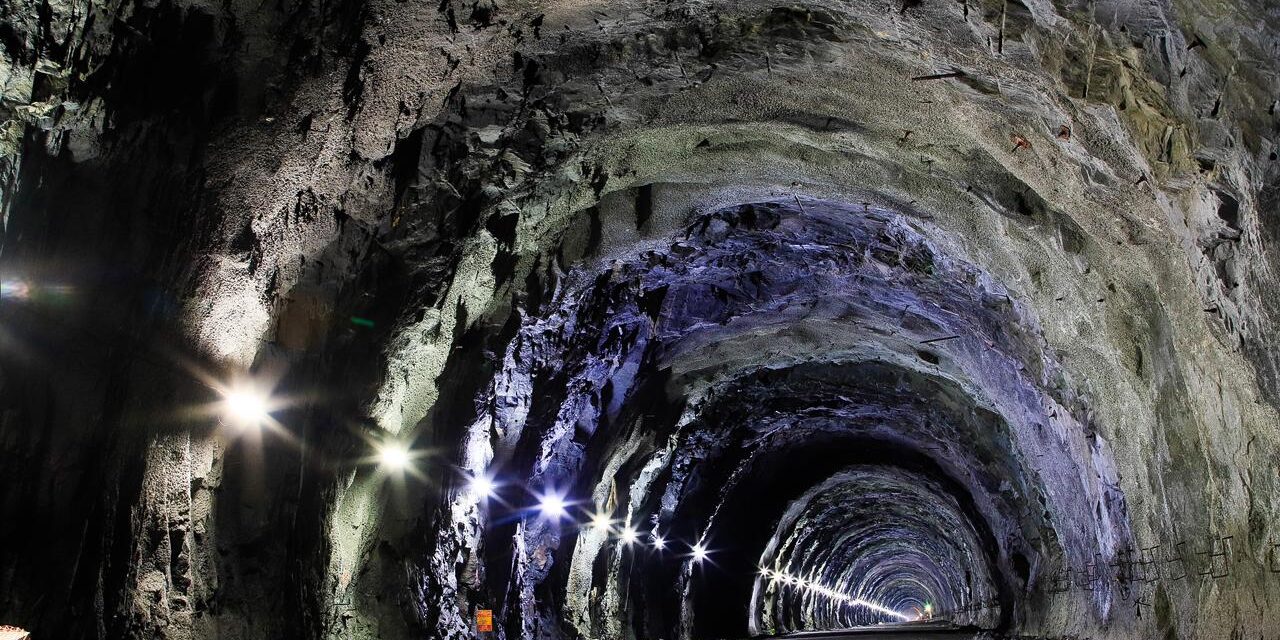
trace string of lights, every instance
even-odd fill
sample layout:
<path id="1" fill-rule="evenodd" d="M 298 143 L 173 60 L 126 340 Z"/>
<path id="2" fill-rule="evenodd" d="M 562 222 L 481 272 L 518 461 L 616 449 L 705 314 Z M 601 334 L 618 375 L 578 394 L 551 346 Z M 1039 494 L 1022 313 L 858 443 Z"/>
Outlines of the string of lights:
<path id="1" fill-rule="evenodd" d="M 223 404 L 227 422 L 241 428 L 266 424 L 272 420 L 270 414 L 272 406 L 268 395 L 244 386 L 234 386 L 223 391 Z M 806 590 L 814 594 L 831 599 L 850 607 L 861 607 L 903 621 L 919 620 L 920 616 L 910 616 L 873 602 L 846 594 L 818 583 L 780 571 L 761 569 L 761 576 L 775 584 Z M 626 548 L 641 542 L 641 532 L 629 522 L 618 523 L 609 512 L 598 511 L 588 514 L 585 522 L 575 524 L 613 535 Z M 557 523 L 571 518 L 570 507 L 572 503 L 564 493 L 552 489 L 535 496 L 537 505 L 524 510 L 536 510 L 542 518 Z M 404 444 L 394 441 L 386 441 L 377 445 L 377 461 L 386 472 L 404 472 L 413 465 L 415 456 Z M 495 498 L 500 484 L 495 477 L 485 472 L 468 476 L 467 490 L 479 503 Z M 712 551 L 701 540 L 687 545 L 690 551 L 686 556 L 694 565 L 709 560 Z M 656 552 L 666 551 L 670 543 L 656 528 L 648 533 L 648 546 Z"/>
<path id="2" fill-rule="evenodd" d="M 920 618 L 905 614 L 864 599 L 852 596 L 822 585 L 817 582 L 788 574 L 782 571 L 772 571 L 766 568 L 760 571 L 761 577 L 770 580 L 772 585 L 780 583 L 785 586 L 806 590 L 814 594 L 828 598 L 852 607 L 862 607 L 904 621 L 914 621 Z"/>
<path id="3" fill-rule="evenodd" d="M 224 423 L 241 430 L 263 427 L 274 422 L 271 412 L 277 408 L 268 394 L 250 384 L 243 382 L 218 388 L 222 398 L 221 407 Z M 410 471 L 417 456 L 403 443 L 393 440 L 387 440 L 374 445 L 378 464 L 386 473 L 398 473 Z M 641 543 L 641 532 L 628 522 L 619 527 L 609 513 L 595 512 L 585 523 L 574 523 L 614 534 L 624 548 Z M 536 505 L 523 511 L 535 510 L 546 520 L 558 523 L 571 517 L 570 507 L 572 503 L 565 494 L 553 489 L 536 496 Z M 486 472 L 473 475 L 467 474 L 467 490 L 474 499 L 481 502 L 495 498 L 500 484 L 496 478 Z M 689 544 L 688 558 L 697 565 L 708 560 L 712 552 L 702 541 Z M 667 550 L 671 542 L 655 528 L 648 533 L 648 546 L 659 552 Z"/>

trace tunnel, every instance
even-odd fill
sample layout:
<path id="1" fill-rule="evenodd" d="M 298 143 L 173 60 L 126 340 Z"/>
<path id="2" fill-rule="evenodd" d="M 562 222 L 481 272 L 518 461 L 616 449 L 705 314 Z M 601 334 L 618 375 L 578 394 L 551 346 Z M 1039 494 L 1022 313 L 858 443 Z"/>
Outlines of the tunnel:
<path id="1" fill-rule="evenodd" d="M 488 574 L 496 564 L 517 567 L 497 583 L 515 592 L 479 591 L 498 608 L 559 600 L 576 615 L 577 632 L 590 637 L 731 637 L 874 625 L 937 617 L 968 627 L 1006 631 L 1039 615 L 1027 592 L 1055 569 L 1133 544 L 1107 443 L 1090 434 L 1078 395 L 1065 385 L 1030 310 L 1018 308 L 995 278 L 942 249 L 901 213 L 800 197 L 722 205 L 686 224 L 679 216 L 638 254 L 629 242 L 563 271 L 551 256 L 525 276 L 526 312 L 490 324 L 510 338 L 473 337 L 462 350 L 505 342 L 503 354 L 457 354 L 442 376 L 467 383 L 450 394 L 431 433 L 452 435 L 415 446 L 454 451 L 462 470 L 439 478 L 457 535 L 429 546 L 431 557 L 457 562 L 459 549 L 474 549 L 464 571 Z M 423 567 L 424 599 L 464 588 L 436 582 L 446 566 Z M 474 478 L 514 486 L 491 501 L 469 488 Z M 538 508 L 547 496 L 560 497 L 568 509 L 552 518 Z M 621 231 L 600 226 L 598 244 L 632 229 L 626 216 Z M 1104 587 L 1088 600 L 1108 608 L 1115 595 Z M 548 250 L 562 257 L 575 236 L 571 231 Z M 479 360 L 495 363 L 486 376 L 469 373 Z M 659 227 L 665 212 L 655 210 L 647 224 Z"/>
<path id="2" fill-rule="evenodd" d="M 1265 1 L 900 0 L 832 1 L 351 0 L 216 4 L 169 0 L 109 4 L 16 1 L 0 34 L 0 639 L 733 640 L 795 638 L 1280 640 L 1280 244 L 1280 9 Z"/>

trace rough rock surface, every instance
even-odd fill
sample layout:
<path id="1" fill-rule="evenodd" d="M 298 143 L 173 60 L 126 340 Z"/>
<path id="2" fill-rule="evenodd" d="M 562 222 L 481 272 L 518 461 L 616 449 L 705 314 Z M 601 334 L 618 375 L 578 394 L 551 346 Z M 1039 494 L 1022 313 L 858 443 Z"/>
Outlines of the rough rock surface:
<path id="1" fill-rule="evenodd" d="M 0 95 L 0 614 L 40 638 L 469 638 L 475 609 L 494 608 L 499 638 L 717 638 L 873 621 L 868 614 L 764 578 L 761 566 L 910 609 L 928 601 L 951 617 L 1002 631 L 1044 637 L 1271 638 L 1280 627 L 1280 348 L 1280 7 L 1267 0 L 570 1 L 108 2 L 16 0 L 3 7 Z M 525 508 L 545 492 L 564 492 L 576 517 L 596 511 L 673 541 L 667 554 L 621 545 L 617 536 L 539 517 Z M 220 422 L 217 391 L 246 376 L 271 385 L 279 402 L 261 434 Z M 427 451 L 404 478 L 383 472 L 369 456 L 386 439 Z M 495 473 L 501 499 L 484 501 L 466 488 L 468 475 Z M 686 558 L 694 541 L 713 550 L 705 565 Z"/>

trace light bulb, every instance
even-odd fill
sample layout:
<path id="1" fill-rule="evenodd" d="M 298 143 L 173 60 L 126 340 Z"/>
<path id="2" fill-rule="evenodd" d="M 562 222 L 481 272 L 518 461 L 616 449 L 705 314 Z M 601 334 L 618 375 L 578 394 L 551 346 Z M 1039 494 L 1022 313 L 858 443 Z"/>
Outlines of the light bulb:
<path id="1" fill-rule="evenodd" d="M 699 563 L 707 559 L 708 555 L 708 549 L 700 543 L 696 543 L 691 548 L 693 561 Z"/>
<path id="2" fill-rule="evenodd" d="M 637 541 L 638 537 L 637 531 L 632 527 L 628 526 L 623 529 L 620 534 L 620 539 L 624 545 L 629 545 Z"/>
<path id="3" fill-rule="evenodd" d="M 495 494 L 496 485 L 495 481 L 490 477 L 484 474 L 479 474 L 471 478 L 469 485 L 470 490 L 475 497 L 482 499 L 486 499 L 491 497 Z"/>
<path id="4" fill-rule="evenodd" d="M 224 394 L 223 406 L 227 419 L 234 424 L 241 427 L 255 427 L 260 426 L 270 418 L 265 394 L 251 389 L 244 388 L 240 389 L 232 389 Z"/>
<path id="5" fill-rule="evenodd" d="M 603 512 L 597 512 L 592 517 L 592 527 L 597 530 L 600 531 L 608 530 L 613 522 L 608 514 Z"/>
<path id="6" fill-rule="evenodd" d="M 562 496 L 552 492 L 543 495 L 539 501 L 539 509 L 543 516 L 550 519 L 558 519 L 567 515 L 567 504 Z"/>
<path id="7" fill-rule="evenodd" d="M 383 468 L 393 471 L 398 471 L 406 469 L 410 465 L 411 459 L 409 451 L 403 445 L 396 443 L 387 443 L 382 446 L 379 451 L 379 461 Z"/>

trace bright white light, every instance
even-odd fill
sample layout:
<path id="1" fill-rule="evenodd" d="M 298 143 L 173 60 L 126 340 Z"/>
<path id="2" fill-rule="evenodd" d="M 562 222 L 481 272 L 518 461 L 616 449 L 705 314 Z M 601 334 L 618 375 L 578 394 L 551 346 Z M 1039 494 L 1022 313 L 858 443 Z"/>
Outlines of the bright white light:
<path id="1" fill-rule="evenodd" d="M 266 395 L 249 389 L 231 389 L 224 394 L 223 406 L 227 419 L 239 427 L 253 427 L 260 426 L 269 419 Z"/>
<path id="2" fill-rule="evenodd" d="M 542 496 L 539 501 L 539 509 L 543 516 L 550 519 L 558 519 L 567 515 L 567 504 L 562 496 L 551 492 Z"/>
<path id="3" fill-rule="evenodd" d="M 0 640 L 29 640 L 31 636 L 27 631 L 18 627 L 14 626 L 0 624 Z"/>
<path id="4" fill-rule="evenodd" d="M 598 512 L 593 515 L 591 524 L 594 529 L 598 531 L 604 531 L 609 529 L 613 523 L 608 513 Z"/>
<path id="5" fill-rule="evenodd" d="M 620 540 L 625 545 L 630 545 L 637 541 L 638 537 L 637 531 L 632 527 L 628 526 L 623 529 L 620 534 Z"/>
<path id="6" fill-rule="evenodd" d="M 470 490 L 473 495 L 481 499 L 486 499 L 491 497 L 495 494 L 496 485 L 495 481 L 490 477 L 484 474 L 480 474 L 475 476 L 470 480 L 469 485 Z"/>
<path id="7" fill-rule="evenodd" d="M 665 549 L 666 544 L 665 540 L 662 536 L 655 533 L 652 538 L 652 542 L 653 548 L 657 550 L 661 550 Z"/>
<path id="8" fill-rule="evenodd" d="M 387 443 L 382 446 L 379 451 L 379 459 L 381 466 L 388 470 L 397 471 L 406 469 L 410 464 L 411 460 L 410 453 L 403 445 L 396 443 Z"/>
<path id="9" fill-rule="evenodd" d="M 861 599 L 850 598 L 847 603 L 851 606 L 859 606 L 867 608 L 882 614 L 892 616 L 904 621 L 909 621 L 913 619 L 909 616 L 874 603 Z"/>
<path id="10" fill-rule="evenodd" d="M 20 280 L 5 280 L 0 282 L 0 298 L 6 299 L 25 300 L 29 299 L 31 294 L 31 287 L 30 283 Z"/>
<path id="11" fill-rule="evenodd" d="M 795 585 L 800 588 L 807 588 L 823 596 L 842 602 L 847 605 L 867 608 L 878 613 L 891 616 L 906 621 L 918 619 L 880 605 L 863 599 L 845 595 L 834 589 L 820 585 L 817 580 L 807 581 L 802 578 L 793 576 L 780 570 L 774 573 L 774 579 L 782 581 L 786 585 Z M 767 577 L 769 573 L 766 568 L 760 572 Z"/>
<path id="12" fill-rule="evenodd" d="M 696 543 L 691 547 L 693 562 L 699 563 L 707 559 L 708 555 L 708 549 L 700 543 Z"/>

